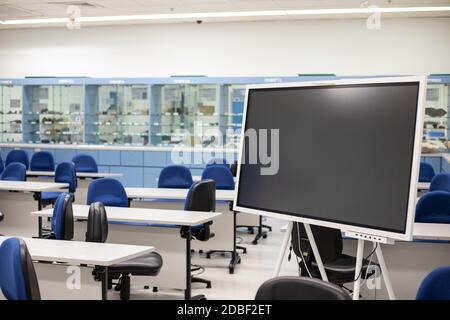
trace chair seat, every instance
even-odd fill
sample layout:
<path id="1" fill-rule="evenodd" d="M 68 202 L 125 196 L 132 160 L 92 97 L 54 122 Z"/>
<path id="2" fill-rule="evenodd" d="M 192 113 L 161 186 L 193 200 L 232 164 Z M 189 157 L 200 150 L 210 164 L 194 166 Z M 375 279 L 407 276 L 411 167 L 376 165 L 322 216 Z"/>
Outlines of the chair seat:
<path id="1" fill-rule="evenodd" d="M 41 200 L 45 201 L 46 200 L 56 200 L 61 193 L 62 192 L 42 192 L 41 196 Z"/>
<path id="2" fill-rule="evenodd" d="M 324 267 L 328 278 L 330 282 L 341 285 L 350 282 L 354 281 L 355 274 L 356 258 L 348 255 L 342 254 L 339 258 L 331 262 L 324 263 Z M 320 278 L 320 272 L 316 262 L 314 260 L 311 266 L 311 275 L 316 278 Z M 369 261 L 363 258 L 363 263 L 361 275 L 362 279 L 366 277 L 366 273 Z M 372 262 L 372 265 L 377 265 L 376 263 Z M 369 277 L 372 274 L 368 274 Z"/>
<path id="3" fill-rule="evenodd" d="M 116 264 L 108 268 L 110 275 L 119 274 L 129 274 L 137 276 L 154 276 L 158 275 L 162 266 L 163 262 L 161 255 L 156 252 L 153 252 L 146 255 L 133 259 Z"/>

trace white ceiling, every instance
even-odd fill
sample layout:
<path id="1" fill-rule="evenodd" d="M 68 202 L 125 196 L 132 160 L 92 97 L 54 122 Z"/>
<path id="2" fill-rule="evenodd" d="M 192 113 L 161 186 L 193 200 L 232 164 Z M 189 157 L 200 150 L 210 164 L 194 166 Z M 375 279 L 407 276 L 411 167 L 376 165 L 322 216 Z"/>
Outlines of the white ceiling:
<path id="1" fill-rule="evenodd" d="M 233 11 L 249 11 L 295 9 L 347 8 L 360 8 L 364 2 L 382 7 L 427 6 L 450 6 L 450 0 L 371 0 L 367 1 L 359 0 L 0 0 L 0 20 L 9 20 L 29 18 L 44 18 L 67 17 L 66 10 L 69 3 L 78 4 L 81 10 L 81 16 L 94 16 L 135 15 L 144 14 L 178 13 Z M 449 16 L 450 13 L 430 13 L 410 14 L 410 16 Z M 79 5 L 83 3 L 89 3 L 94 6 Z"/>

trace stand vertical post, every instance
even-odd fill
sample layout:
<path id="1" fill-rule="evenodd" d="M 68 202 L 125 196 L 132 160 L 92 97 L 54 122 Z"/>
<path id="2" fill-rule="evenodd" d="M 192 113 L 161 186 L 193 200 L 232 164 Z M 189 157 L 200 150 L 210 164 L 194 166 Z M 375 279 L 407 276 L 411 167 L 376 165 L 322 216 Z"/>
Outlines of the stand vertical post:
<path id="1" fill-rule="evenodd" d="M 293 222 L 290 221 L 287 226 L 286 232 L 284 236 L 282 244 L 281 249 L 278 256 L 274 272 L 273 273 L 273 277 L 278 277 L 280 272 L 284 257 L 290 240 L 293 227 Z"/>
<path id="2" fill-rule="evenodd" d="M 356 260 L 355 273 L 355 277 L 353 293 L 353 300 L 359 300 L 360 293 L 361 279 L 361 273 L 363 260 L 364 248 L 364 240 L 360 239 L 358 239 L 357 253 Z"/>
<path id="3" fill-rule="evenodd" d="M 378 262 L 380 266 L 382 274 L 390 300 L 394 300 L 396 299 L 387 267 L 384 258 L 381 247 L 381 245 L 377 245 L 375 242 L 373 246 L 377 246 L 376 249 L 376 253 Z"/>
<path id="4" fill-rule="evenodd" d="M 328 281 L 328 280 L 324 266 L 318 249 L 316 244 L 315 239 L 310 226 L 309 224 L 304 224 L 305 229 L 314 255 L 314 257 L 317 263 L 321 276 L 322 280 L 329 282 Z"/>

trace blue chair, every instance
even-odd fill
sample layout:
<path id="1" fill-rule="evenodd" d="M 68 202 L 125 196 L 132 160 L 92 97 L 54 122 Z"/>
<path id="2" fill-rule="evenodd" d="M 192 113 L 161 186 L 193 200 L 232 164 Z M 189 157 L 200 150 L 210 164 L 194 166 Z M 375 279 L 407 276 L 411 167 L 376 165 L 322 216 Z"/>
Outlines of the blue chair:
<path id="1" fill-rule="evenodd" d="M 28 154 L 23 150 L 13 150 L 9 152 L 6 158 L 5 165 L 7 166 L 12 163 L 14 162 L 18 162 L 24 164 L 26 168 L 27 171 L 29 167 L 29 163 Z"/>
<path id="2" fill-rule="evenodd" d="M 161 172 L 159 176 L 158 184 L 158 188 L 176 188 L 185 189 L 190 188 L 193 183 L 192 175 L 190 171 L 187 167 L 179 165 L 172 165 L 164 168 Z"/>
<path id="3" fill-rule="evenodd" d="M 26 169 L 25 165 L 21 163 L 16 163 L 14 162 L 7 165 L 0 178 L 0 180 L 13 181 L 26 181 Z"/>
<path id="4" fill-rule="evenodd" d="M 450 174 L 444 173 L 439 174 L 435 175 L 430 184 L 429 191 L 445 191 L 450 192 Z"/>
<path id="5" fill-rule="evenodd" d="M 98 167 L 95 159 L 91 156 L 87 154 L 77 154 L 77 155 L 73 157 L 72 161 L 74 162 L 75 166 L 77 172 L 81 172 L 98 173 Z"/>
<path id="6" fill-rule="evenodd" d="M 2 157 L 0 155 L 0 175 L 4 170 L 4 165 Z"/>
<path id="7" fill-rule="evenodd" d="M 419 178 L 419 182 L 431 182 L 431 181 L 435 175 L 435 172 L 433 168 L 430 164 L 422 162 L 420 164 Z"/>
<path id="8" fill-rule="evenodd" d="M 69 191 L 73 198 L 76 191 L 77 185 L 77 179 L 75 167 L 72 162 L 61 162 L 56 168 L 54 181 L 57 183 L 69 183 Z M 41 197 L 42 205 L 47 206 L 45 205 L 54 204 L 61 192 L 42 192 Z"/>
<path id="9" fill-rule="evenodd" d="M 42 171 L 51 172 L 55 171 L 55 164 L 53 156 L 50 152 L 45 151 L 42 151 L 34 153 L 31 159 L 30 168 L 31 171 Z"/>
<path id="10" fill-rule="evenodd" d="M 67 240 L 72 240 L 74 235 L 73 207 L 72 209 L 73 198 L 70 193 L 64 192 L 57 197 L 53 211 L 52 219 L 51 224 L 51 233 L 45 237 L 46 239 Z"/>
<path id="11" fill-rule="evenodd" d="M 419 200 L 416 206 L 416 210 L 415 221 L 425 223 L 450 223 L 450 192 L 440 191 L 431 191 L 422 196 Z"/>
<path id="12" fill-rule="evenodd" d="M 87 195 L 87 204 L 90 205 L 96 202 L 100 202 L 104 204 L 104 206 L 125 207 L 129 207 L 128 197 L 122 183 L 115 179 L 109 178 L 104 178 L 92 181 L 89 185 Z"/>
<path id="13" fill-rule="evenodd" d="M 418 290 L 416 298 L 418 300 L 450 300 L 450 267 L 442 267 L 432 271 L 422 282 Z"/>
<path id="14" fill-rule="evenodd" d="M 231 167 L 227 161 L 226 159 L 217 158 L 213 158 L 215 159 L 211 159 L 207 164 L 206 167 L 218 165 L 218 166 L 222 166 L 230 170 L 231 172 Z"/>
<path id="15" fill-rule="evenodd" d="M 6 299 L 11 300 L 40 300 L 40 293 L 37 279 L 32 260 L 25 243 L 22 239 L 14 238 L 10 238 L 5 240 L 0 247 L 0 287 Z"/>
<path id="16" fill-rule="evenodd" d="M 216 183 L 216 189 L 227 190 L 235 190 L 235 185 L 233 176 L 229 168 L 227 168 L 222 165 L 210 165 L 203 170 L 202 176 L 202 180 L 207 179 L 213 179 Z"/>

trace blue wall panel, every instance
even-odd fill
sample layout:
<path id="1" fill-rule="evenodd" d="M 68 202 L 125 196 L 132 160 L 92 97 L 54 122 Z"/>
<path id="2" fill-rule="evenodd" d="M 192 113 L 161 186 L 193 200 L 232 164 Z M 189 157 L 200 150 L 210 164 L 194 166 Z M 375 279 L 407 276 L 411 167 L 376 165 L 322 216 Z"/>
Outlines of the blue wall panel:
<path id="1" fill-rule="evenodd" d="M 119 166 L 120 164 L 120 151 L 99 151 L 98 164 L 101 165 L 115 165 Z"/>
<path id="2" fill-rule="evenodd" d="M 121 151 L 121 165 L 130 166 L 138 166 L 142 167 L 144 163 L 143 158 L 143 152 L 139 151 Z"/>
<path id="3" fill-rule="evenodd" d="M 108 166 L 98 166 L 98 168 L 99 172 L 104 173 L 109 173 L 110 171 L 110 167 Z"/>
<path id="4" fill-rule="evenodd" d="M 163 169 L 161 168 L 144 168 L 144 187 L 153 188 L 157 187 L 157 182 L 159 177 L 160 171 Z"/>
<path id="5" fill-rule="evenodd" d="M 422 158 L 424 162 L 425 162 L 431 165 L 436 173 L 440 173 L 441 171 L 441 157 L 426 157 L 426 156 Z"/>
<path id="6" fill-rule="evenodd" d="M 72 159 L 76 154 L 76 150 L 68 150 L 62 149 L 59 149 L 55 150 L 55 162 L 58 163 L 64 162 L 67 161 L 72 161 Z"/>
<path id="7" fill-rule="evenodd" d="M 116 178 L 123 183 L 125 187 L 143 187 L 144 183 L 143 175 L 144 171 L 145 170 L 141 167 L 127 167 L 121 166 L 123 167 L 117 167 L 111 168 L 111 172 L 116 173 L 121 173 L 124 175 L 121 177 Z"/>
<path id="8" fill-rule="evenodd" d="M 167 165 L 168 164 L 167 160 L 167 157 L 171 158 L 170 157 L 170 152 L 144 152 L 144 166 L 147 167 L 163 167 Z"/>

